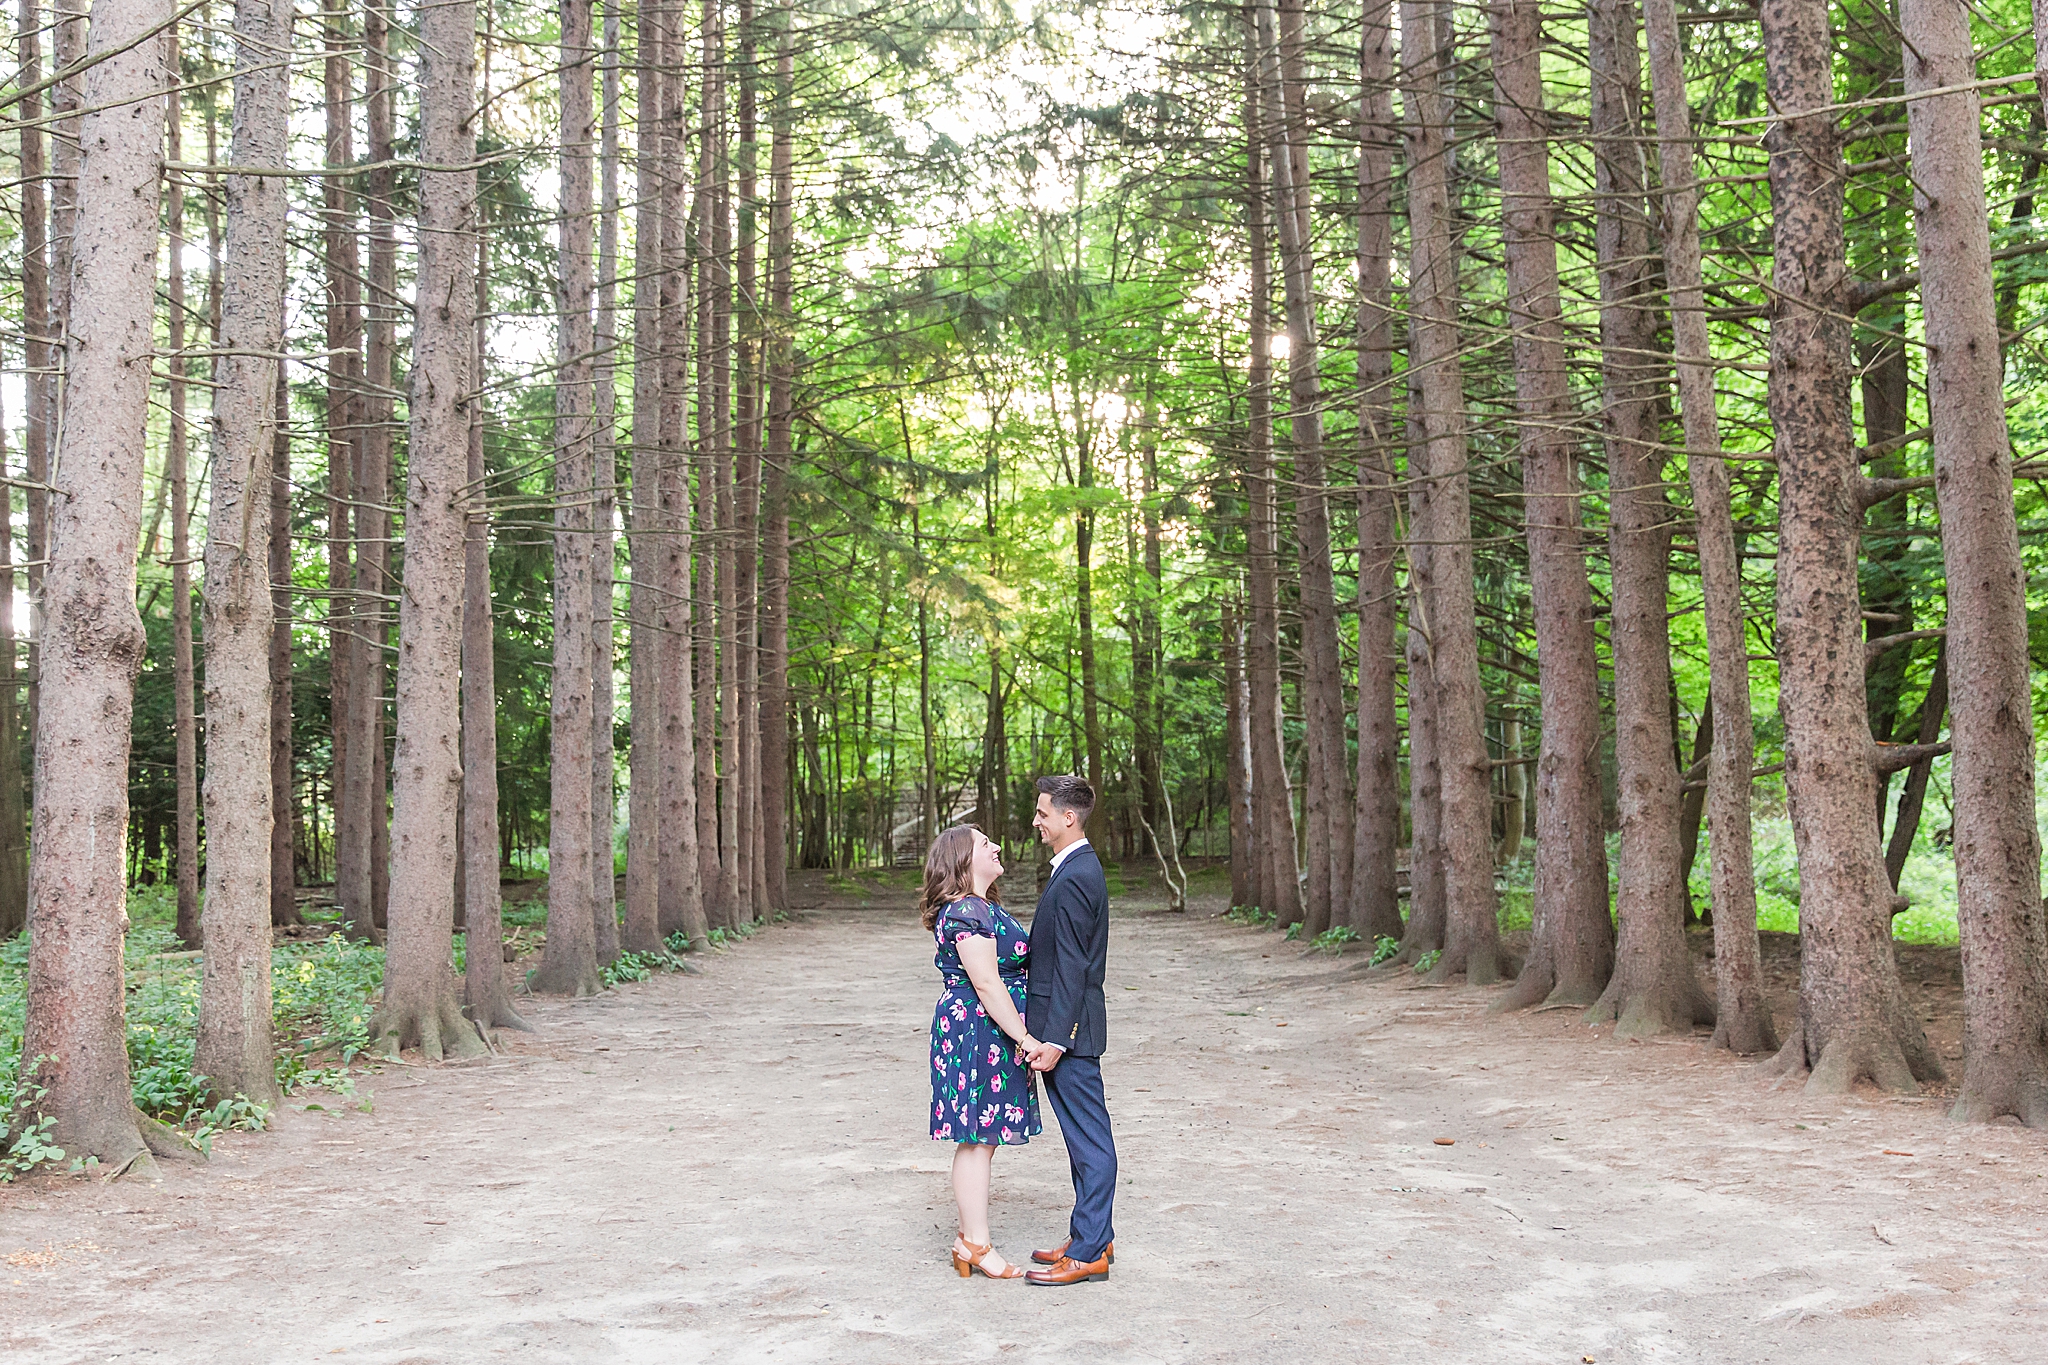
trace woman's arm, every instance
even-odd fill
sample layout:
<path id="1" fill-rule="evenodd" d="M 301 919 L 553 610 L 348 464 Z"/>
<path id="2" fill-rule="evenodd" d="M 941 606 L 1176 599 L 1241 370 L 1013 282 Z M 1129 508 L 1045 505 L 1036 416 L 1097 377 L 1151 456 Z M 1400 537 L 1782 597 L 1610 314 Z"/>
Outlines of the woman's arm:
<path id="1" fill-rule="evenodd" d="M 971 935 L 958 938 L 955 945 L 962 964 L 988 1016 L 1008 1037 L 1029 1049 L 1037 1046 L 1008 991 L 1002 983 L 997 965 L 997 944 L 993 937 Z"/>

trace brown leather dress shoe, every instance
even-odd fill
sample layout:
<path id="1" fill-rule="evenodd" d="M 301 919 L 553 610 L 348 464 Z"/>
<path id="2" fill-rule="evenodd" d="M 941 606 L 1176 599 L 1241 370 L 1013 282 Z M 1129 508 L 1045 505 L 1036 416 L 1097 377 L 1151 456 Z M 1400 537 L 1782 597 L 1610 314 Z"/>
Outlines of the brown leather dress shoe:
<path id="1" fill-rule="evenodd" d="M 1028 1271 L 1025 1277 L 1028 1284 L 1042 1286 L 1063 1286 L 1092 1281 L 1105 1281 L 1109 1276 L 1109 1263 L 1106 1252 L 1104 1258 L 1090 1262 L 1081 1262 L 1062 1255 L 1050 1268 Z"/>
<path id="2" fill-rule="evenodd" d="M 1032 1261 L 1041 1265 L 1053 1265 L 1063 1257 L 1071 1243 L 1071 1237 L 1055 1248 L 1034 1250 L 1031 1254 Z M 1105 1258 L 1110 1265 L 1114 1263 L 1114 1244 L 1113 1240 L 1106 1245 Z"/>

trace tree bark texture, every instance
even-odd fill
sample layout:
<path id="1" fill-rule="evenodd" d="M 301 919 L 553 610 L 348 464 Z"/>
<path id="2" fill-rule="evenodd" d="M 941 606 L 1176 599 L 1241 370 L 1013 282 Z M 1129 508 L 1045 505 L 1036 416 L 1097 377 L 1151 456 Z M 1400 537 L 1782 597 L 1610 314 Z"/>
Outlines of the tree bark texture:
<path id="1" fill-rule="evenodd" d="M 1536 771 L 1537 817 L 1530 955 L 1502 1009 L 1554 1004 L 1592 1005 L 1613 971 L 1613 948 L 1599 768 L 1601 732 L 1597 659 L 1575 463 L 1579 439 L 1569 384 L 1557 264 L 1557 207 L 1549 188 L 1548 123 L 1541 83 L 1542 24 L 1536 0 L 1502 0 L 1489 9 L 1508 297 L 1531 599 L 1535 623 L 1541 715 Z"/>
<path id="2" fill-rule="evenodd" d="M 2048 929 L 2044 929 L 2028 652 L 2026 576 L 2018 539 L 2009 438 L 2004 418 L 2003 369 L 1993 290 L 1978 93 L 1965 89 L 1909 102 L 1906 112 L 1913 157 L 1914 205 L 1927 336 L 1927 388 L 1948 603 L 1946 658 L 1950 679 L 1954 847 L 1964 988 L 1964 1069 L 1952 1116 L 1972 1122 L 2013 1114 L 2030 1127 L 2048 1125 Z M 1907 93 L 1969 85 L 1976 77 L 1968 11 L 1960 0 L 1901 0 Z"/>
<path id="3" fill-rule="evenodd" d="M 1889 935 L 1889 890 L 1878 848 L 1856 573 L 1861 512 L 1849 403 L 1849 326 L 1845 313 L 1844 170 L 1837 116 L 1825 111 L 1834 94 L 1828 8 L 1819 0 L 1764 0 L 1761 10 L 1769 100 L 1781 116 L 1766 135 L 1773 210 L 1773 302 L 1771 308 L 1769 409 L 1781 489 L 1777 595 L 1780 707 L 1785 719 L 1786 785 L 1801 877 L 1801 1024 L 1779 1053 L 1782 1065 L 1811 1068 L 1809 1089 L 1843 1094 L 1864 1078 L 1884 1089 L 1910 1092 L 1943 1072 L 1901 988 Z"/>
<path id="4" fill-rule="evenodd" d="M 497 1028 L 532 1029 L 512 1004 L 504 974 L 497 769 L 494 612 L 489 559 L 490 537 L 489 486 L 484 439 L 485 406 L 480 395 L 468 402 L 466 481 L 469 498 L 463 538 L 464 569 L 461 629 L 461 801 L 462 913 L 465 936 L 464 1004 L 469 1018 L 482 1030 Z M 471 371 L 478 389 L 484 374 L 488 303 L 488 243 L 478 230 Z"/>
<path id="5" fill-rule="evenodd" d="M 1672 686 L 1667 611 L 1672 514 L 1664 492 L 1664 457 L 1657 405 L 1667 363 L 1659 348 L 1660 307 L 1645 195 L 1647 179 L 1640 113 L 1641 70 L 1632 0 L 1593 0 L 1588 11 L 1592 135 L 1595 155 L 1604 442 L 1609 473 L 1611 622 L 1616 727 L 1617 803 L 1621 827 L 1616 908 L 1619 928 L 1613 975 L 1590 1017 L 1615 1021 L 1619 1038 L 1689 1031 L 1695 1023 L 1712 1023 L 1714 1006 L 1692 967 L 1684 935 L 1687 898 L 1680 876 L 1680 781 L 1671 730 Z"/>
<path id="6" fill-rule="evenodd" d="M 99 0 L 88 47 L 101 60 L 82 75 L 75 238 L 71 241 L 65 409 L 52 477 L 50 561 L 44 575 L 45 611 L 34 791 L 36 837 L 30 869 L 30 926 L 22 1064 L 23 1079 L 46 1090 L 33 1107 L 53 1119 L 52 1140 L 75 1157 L 94 1156 L 110 1171 L 148 1162 L 131 1094 L 125 1035 L 125 858 L 132 693 L 146 643 L 135 598 L 163 154 L 163 48 L 145 38 L 170 23 L 169 0 Z"/>
<path id="7" fill-rule="evenodd" d="M 176 894 L 175 936 L 184 948 L 200 946 L 198 735 L 193 640 L 186 364 L 184 354 L 187 327 L 183 250 L 184 191 L 181 179 L 170 188 L 165 212 L 167 337 L 171 375 L 167 387 L 168 419 L 164 477 L 170 487 L 170 534 L 175 815 L 174 877 Z M 181 98 L 174 89 L 166 97 L 167 157 L 182 161 Z M 175 33 L 167 41 L 166 67 L 174 73 L 179 67 Z"/>
<path id="8" fill-rule="evenodd" d="M 792 297 L 794 234 L 793 128 L 794 68 L 790 7 L 785 6 L 778 18 L 778 42 L 770 159 L 769 328 L 765 342 L 768 379 L 762 519 L 761 646 L 759 715 L 763 868 L 766 882 L 766 911 L 787 912 L 788 814 L 790 789 L 789 594 L 790 589 L 788 478 L 792 457 L 793 393 L 795 378 Z"/>
<path id="9" fill-rule="evenodd" d="M 1708 640 L 1712 739 L 1708 754 L 1707 806 L 1716 988 L 1715 1045 L 1741 1053 L 1772 1052 L 1780 1045 L 1765 997 L 1757 933 L 1750 811 L 1754 742 L 1740 568 L 1734 540 L 1729 473 L 1720 453 L 1712 358 L 1703 289 L 1698 211 L 1699 195 L 1676 0 L 1645 0 L 1645 20 L 1663 191 L 1663 254 L 1670 297 L 1678 382 Z"/>
<path id="10" fill-rule="evenodd" d="M 554 436 L 554 651 L 551 696 L 549 861 L 547 939 L 532 985 L 536 991 L 583 996 L 603 989 L 595 949 L 591 892 L 592 536 L 590 499 L 594 473 L 591 410 L 592 295 L 591 230 L 593 141 L 591 0 L 563 0 L 560 9 L 561 191 Z"/>
<path id="11" fill-rule="evenodd" d="M 616 382 L 619 183 L 619 0 L 606 0 L 600 54 L 601 73 L 599 246 L 594 327 L 592 549 L 591 857 L 594 951 L 601 966 L 614 961 L 620 950 L 613 849 L 616 767 L 614 744 L 615 704 L 614 580 L 616 568 Z"/>
<path id="12" fill-rule="evenodd" d="M 270 695 L 270 781 L 272 817 L 270 922 L 274 928 L 296 924 L 301 921 L 296 902 L 292 709 L 294 694 L 291 599 L 291 544 L 290 397 L 284 365 L 277 366 L 271 469 L 269 519 L 271 531 L 267 569 L 270 597 L 268 664 Z"/>
<path id="13" fill-rule="evenodd" d="M 1278 494 L 1272 435 L 1271 201 L 1270 184 L 1263 167 L 1268 139 L 1254 15 L 1247 14 L 1246 124 L 1250 302 L 1247 456 L 1249 638 L 1244 656 L 1250 696 L 1251 789 L 1255 805 L 1252 835 L 1258 903 L 1282 928 L 1302 920 L 1302 909 L 1293 808 L 1284 748 L 1280 652 Z"/>
<path id="14" fill-rule="evenodd" d="M 392 870 L 384 994 L 369 1027 L 372 1049 L 392 1054 L 416 1046 L 429 1060 L 480 1055 L 488 1051 L 475 1023 L 463 1015 L 452 963 L 458 807 L 463 781 L 460 700 L 464 616 L 465 528 L 472 406 L 476 399 L 474 320 L 476 241 L 474 170 L 422 172 L 405 519 L 405 573 L 400 597 L 392 819 Z M 461 166 L 473 160 L 474 6 L 458 0 L 421 11 L 421 156 L 431 166 Z M 476 949 L 488 961 L 497 956 L 489 936 Z"/>
<path id="15" fill-rule="evenodd" d="M 1399 837 L 1396 620 L 1398 532 L 1393 457 L 1395 422 L 1392 283 L 1393 237 L 1393 152 L 1399 138 L 1393 111 L 1393 0 L 1370 0 L 1364 11 L 1362 32 L 1358 233 L 1359 307 L 1358 330 L 1358 613 L 1357 760 L 1350 904 L 1344 922 L 1371 940 L 1402 937 L 1397 868 Z"/>
<path id="16" fill-rule="evenodd" d="M 240 1094 L 265 1105 L 277 1101 L 271 1018 L 271 688 L 270 499 L 280 351 L 283 335 L 288 180 L 279 176 L 229 174 L 225 180 L 226 222 L 220 348 L 214 371 L 212 477 L 205 564 L 207 767 L 204 797 L 207 830 L 200 1012 L 194 1063 L 217 1101 Z M 232 163 L 237 167 L 284 169 L 287 157 L 288 71 L 275 57 L 290 46 L 291 11 L 287 0 L 236 0 Z"/>
<path id="17" fill-rule="evenodd" d="M 636 123 L 632 403 L 630 437 L 632 476 L 629 547 L 631 580 L 628 601 L 630 729 L 626 899 L 620 946 L 630 952 L 657 952 L 663 947 L 658 917 L 663 847 L 661 816 L 662 730 L 661 724 L 660 623 L 667 613 L 661 597 L 663 547 L 656 533 L 660 522 L 662 364 L 660 353 L 661 292 L 664 284 L 662 206 L 662 29 L 652 10 L 641 13 L 637 35 L 636 92 L 643 115 Z"/>
<path id="18" fill-rule="evenodd" d="M 1425 419 L 1419 443 L 1411 443 L 1411 476 L 1428 479 L 1431 505 L 1425 537 L 1433 542 L 1425 603 L 1436 715 L 1446 916 L 1444 947 L 1431 976 L 1439 982 L 1459 973 L 1475 986 L 1497 980 L 1502 968 L 1493 872 L 1492 806 L 1474 600 L 1467 442 L 1458 332 L 1457 231 L 1449 200 L 1448 145 L 1452 111 L 1446 84 L 1452 54 L 1449 11 L 1426 0 L 1403 0 L 1403 33 L 1432 34 L 1432 41 L 1402 49 L 1403 72 L 1417 109 L 1409 124 L 1409 208 L 1412 238 L 1410 364 L 1421 373 L 1419 388 Z"/>

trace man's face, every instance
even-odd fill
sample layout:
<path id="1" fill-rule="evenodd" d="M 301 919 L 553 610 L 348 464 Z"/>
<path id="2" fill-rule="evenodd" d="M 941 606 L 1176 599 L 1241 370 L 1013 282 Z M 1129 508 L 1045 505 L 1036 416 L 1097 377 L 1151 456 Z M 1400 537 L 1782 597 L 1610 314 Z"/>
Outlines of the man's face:
<path id="1" fill-rule="evenodd" d="M 1056 811 L 1049 795 L 1041 792 L 1037 798 L 1036 812 L 1032 824 L 1047 845 L 1054 844 L 1072 821 L 1072 814 Z"/>

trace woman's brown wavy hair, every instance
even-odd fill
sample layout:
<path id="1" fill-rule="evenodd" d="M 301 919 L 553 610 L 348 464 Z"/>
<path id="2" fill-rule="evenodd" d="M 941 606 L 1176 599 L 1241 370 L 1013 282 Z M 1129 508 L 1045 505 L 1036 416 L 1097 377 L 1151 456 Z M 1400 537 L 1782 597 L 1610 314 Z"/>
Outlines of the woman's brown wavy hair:
<path id="1" fill-rule="evenodd" d="M 928 931 L 934 929 L 939 915 L 946 904 L 973 893 L 972 866 L 976 848 L 975 835 L 980 832 L 974 825 L 962 824 L 945 829 L 934 840 L 927 854 L 921 903 L 922 926 Z M 991 903 L 999 903 L 993 885 L 987 897 Z"/>

